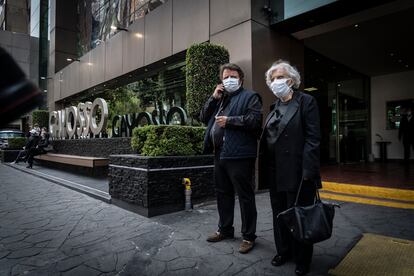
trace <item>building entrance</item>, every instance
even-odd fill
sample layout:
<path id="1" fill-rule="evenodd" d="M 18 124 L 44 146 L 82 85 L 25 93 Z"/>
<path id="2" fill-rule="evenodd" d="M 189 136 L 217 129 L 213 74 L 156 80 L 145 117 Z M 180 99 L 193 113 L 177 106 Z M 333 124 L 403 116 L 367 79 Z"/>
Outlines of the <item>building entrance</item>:
<path id="1" fill-rule="evenodd" d="M 305 91 L 315 97 L 319 105 L 321 120 L 321 132 L 322 136 L 321 145 L 321 162 L 326 164 L 329 163 L 353 163 L 367 160 L 369 133 L 369 78 L 345 66 L 335 62 L 309 49 L 305 49 L 305 70 L 304 77 Z"/>

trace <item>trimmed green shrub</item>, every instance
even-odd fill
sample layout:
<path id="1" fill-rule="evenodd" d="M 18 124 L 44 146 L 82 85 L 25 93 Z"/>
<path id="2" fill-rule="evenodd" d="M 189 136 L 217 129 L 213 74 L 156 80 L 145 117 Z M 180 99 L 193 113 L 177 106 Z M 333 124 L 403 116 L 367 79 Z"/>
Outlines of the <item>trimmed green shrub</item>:
<path id="1" fill-rule="evenodd" d="M 200 44 L 194 44 L 187 50 L 186 57 L 186 89 L 187 109 L 190 117 L 197 120 L 201 109 L 206 101 L 213 92 L 215 87 L 220 82 L 219 73 L 219 66 L 229 62 L 229 52 L 222 46 L 206 43 L 202 43 Z"/>
<path id="2" fill-rule="evenodd" d="M 149 125 L 147 126 L 134 128 L 131 140 L 131 145 L 133 149 L 145 156 L 177 156 L 198 155 L 202 154 L 203 143 L 205 131 L 205 127 L 178 126 L 176 125 Z"/>
<path id="3" fill-rule="evenodd" d="M 33 127 L 36 123 L 38 124 L 40 128 L 45 127 L 48 129 L 49 129 L 49 112 L 46 110 L 36 110 L 32 112 L 32 117 Z"/>
<path id="4" fill-rule="evenodd" d="M 21 149 L 25 146 L 27 138 L 23 137 L 15 137 L 13 138 L 8 138 L 8 149 Z"/>

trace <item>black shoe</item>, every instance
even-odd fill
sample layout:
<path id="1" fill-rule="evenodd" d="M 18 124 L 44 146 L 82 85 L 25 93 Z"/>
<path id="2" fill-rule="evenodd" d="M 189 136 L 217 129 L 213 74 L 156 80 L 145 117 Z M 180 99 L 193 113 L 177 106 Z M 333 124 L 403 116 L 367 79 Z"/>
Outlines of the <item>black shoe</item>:
<path id="1" fill-rule="evenodd" d="M 309 271 L 309 266 L 303 265 L 297 265 L 295 271 L 296 275 L 306 275 Z"/>
<path id="2" fill-rule="evenodd" d="M 280 266 L 287 262 L 289 258 L 285 256 L 281 255 L 278 255 L 274 256 L 271 262 L 272 265 L 275 266 Z"/>
<path id="3" fill-rule="evenodd" d="M 30 164 L 27 166 L 25 167 L 28 168 L 32 169 L 32 165 Z"/>

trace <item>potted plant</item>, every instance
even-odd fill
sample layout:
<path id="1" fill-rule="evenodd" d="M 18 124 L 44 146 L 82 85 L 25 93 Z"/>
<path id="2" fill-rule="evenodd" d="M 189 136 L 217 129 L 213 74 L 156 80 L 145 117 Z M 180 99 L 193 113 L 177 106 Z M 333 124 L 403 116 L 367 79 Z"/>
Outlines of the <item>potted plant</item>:
<path id="1" fill-rule="evenodd" d="M 140 154 L 120 155 L 111 155 L 109 169 L 109 192 L 112 197 L 113 202 L 122 205 L 129 205 L 139 213 L 149 217 L 184 209 L 184 186 L 182 182 L 184 178 L 190 178 L 192 187 L 192 197 L 195 201 L 214 196 L 213 173 L 213 157 L 209 155 L 202 155 L 202 147 L 205 131 L 204 127 L 156 125 L 151 125 L 134 129 L 131 141 L 132 148 Z"/>

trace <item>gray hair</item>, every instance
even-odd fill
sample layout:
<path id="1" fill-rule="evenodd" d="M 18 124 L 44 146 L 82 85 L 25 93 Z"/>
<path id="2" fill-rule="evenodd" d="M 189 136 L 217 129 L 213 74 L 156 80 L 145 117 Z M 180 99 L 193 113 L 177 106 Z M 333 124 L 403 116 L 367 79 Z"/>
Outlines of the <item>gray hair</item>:
<path id="1" fill-rule="evenodd" d="M 276 70 L 281 68 L 285 69 L 289 77 L 293 80 L 294 84 L 293 83 L 293 88 L 299 88 L 301 81 L 300 75 L 297 69 L 294 67 L 287 61 L 282 60 L 278 60 L 270 67 L 265 74 L 266 82 L 269 87 L 270 87 L 272 80 L 271 82 L 272 73 Z"/>

